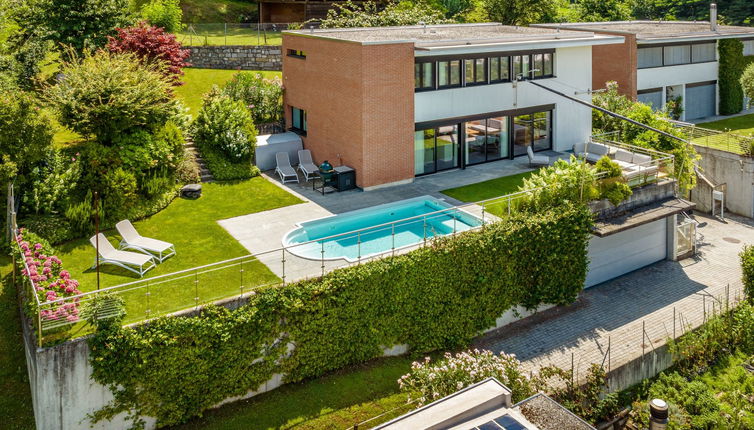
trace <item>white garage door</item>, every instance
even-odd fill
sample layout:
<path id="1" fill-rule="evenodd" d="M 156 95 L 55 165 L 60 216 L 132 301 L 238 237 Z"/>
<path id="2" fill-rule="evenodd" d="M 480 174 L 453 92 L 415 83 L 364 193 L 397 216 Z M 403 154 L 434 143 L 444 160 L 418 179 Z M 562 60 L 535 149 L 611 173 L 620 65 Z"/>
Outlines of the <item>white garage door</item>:
<path id="1" fill-rule="evenodd" d="M 588 250 L 590 263 L 585 285 L 586 288 L 593 286 L 666 258 L 666 218 L 653 222 L 602 238 L 594 236 L 590 239 Z"/>
<path id="2" fill-rule="evenodd" d="M 707 84 L 689 84 L 686 86 L 685 119 L 688 120 L 703 118 L 716 115 L 716 83 L 709 83 Z"/>

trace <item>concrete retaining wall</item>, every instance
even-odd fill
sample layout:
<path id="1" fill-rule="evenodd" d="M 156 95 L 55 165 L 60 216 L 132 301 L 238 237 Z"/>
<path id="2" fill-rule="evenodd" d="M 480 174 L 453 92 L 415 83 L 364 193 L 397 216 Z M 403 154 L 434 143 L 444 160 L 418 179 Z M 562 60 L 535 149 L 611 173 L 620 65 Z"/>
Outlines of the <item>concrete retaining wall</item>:
<path id="1" fill-rule="evenodd" d="M 191 53 L 189 60 L 193 67 L 200 68 L 276 71 L 282 71 L 281 46 L 188 46 Z"/>
<path id="2" fill-rule="evenodd" d="M 725 202 L 726 210 L 747 217 L 754 218 L 754 159 L 729 152 L 695 145 L 695 148 L 700 155 L 699 165 L 704 175 L 716 184 L 726 184 Z M 702 181 L 698 181 L 698 188 L 691 191 L 691 200 L 698 204 L 699 210 L 710 211 L 711 191 Z"/>

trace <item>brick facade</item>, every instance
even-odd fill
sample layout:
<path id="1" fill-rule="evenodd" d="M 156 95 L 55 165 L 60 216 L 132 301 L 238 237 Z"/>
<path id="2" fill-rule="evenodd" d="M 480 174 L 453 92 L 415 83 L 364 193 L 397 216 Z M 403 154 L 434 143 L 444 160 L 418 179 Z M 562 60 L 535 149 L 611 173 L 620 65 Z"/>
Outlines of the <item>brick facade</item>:
<path id="1" fill-rule="evenodd" d="M 623 32 L 609 32 L 603 31 L 599 33 L 622 36 L 626 39 L 622 44 L 600 45 L 592 46 L 592 89 L 603 89 L 607 81 L 617 81 L 619 88 L 619 92 L 635 100 L 637 95 L 637 46 L 636 35 Z"/>
<path id="2" fill-rule="evenodd" d="M 326 160 L 335 166 L 348 165 L 356 169 L 357 185 L 363 189 L 414 178 L 413 151 L 414 109 L 413 68 L 414 52 L 412 43 L 377 44 L 373 45 L 334 40 L 314 39 L 301 35 L 283 34 L 283 83 L 285 90 L 285 109 L 286 125 L 291 126 L 291 106 L 307 111 L 307 135 L 303 137 L 304 147 L 311 150 L 316 164 Z M 289 49 L 305 51 L 306 58 L 298 58 L 285 55 Z"/>

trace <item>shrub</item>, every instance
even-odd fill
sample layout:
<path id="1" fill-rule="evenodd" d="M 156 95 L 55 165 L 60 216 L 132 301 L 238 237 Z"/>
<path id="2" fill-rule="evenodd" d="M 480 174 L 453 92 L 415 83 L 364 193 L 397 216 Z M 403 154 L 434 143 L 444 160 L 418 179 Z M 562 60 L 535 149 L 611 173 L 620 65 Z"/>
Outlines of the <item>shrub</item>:
<path id="1" fill-rule="evenodd" d="M 750 100 L 754 100 L 754 63 L 750 63 L 745 69 L 740 79 L 740 84 L 745 96 L 749 98 Z M 752 106 L 747 106 L 748 109 Z"/>
<path id="2" fill-rule="evenodd" d="M 163 76 L 161 68 L 154 64 L 143 65 L 133 54 L 115 54 L 102 51 L 92 54 L 87 54 L 82 58 L 75 58 L 62 66 L 61 74 L 66 77 L 58 81 L 56 85 L 47 86 L 45 90 L 46 98 L 58 112 L 62 124 L 84 136 L 94 136 L 98 142 L 104 145 L 110 145 L 116 137 L 142 130 L 152 131 L 164 125 L 176 112 L 177 106 L 172 96 L 170 82 Z"/>
<path id="3" fill-rule="evenodd" d="M 24 193 L 22 201 L 27 209 L 37 214 L 50 214 L 59 213 L 62 209 L 66 200 L 71 192 L 76 186 L 81 174 L 80 163 L 76 155 L 68 156 L 58 150 L 50 149 L 46 158 L 31 170 L 29 176 L 30 188 L 28 192 Z"/>
<path id="4" fill-rule="evenodd" d="M 215 87 L 205 98 L 201 109 L 193 125 L 193 134 L 196 142 L 200 147 L 207 147 L 221 150 L 228 159 L 234 161 L 244 161 L 253 159 L 257 132 L 250 114 L 244 103 L 224 95 Z"/>
<path id="5" fill-rule="evenodd" d="M 419 404 L 425 404 L 446 396 L 490 377 L 494 377 L 506 386 L 511 389 L 514 403 L 523 400 L 536 393 L 537 388 L 527 376 L 520 363 L 514 356 L 503 353 L 495 355 L 490 351 L 469 350 L 454 355 L 446 352 L 443 359 L 433 364 L 428 356 L 422 362 L 413 362 L 409 373 L 402 376 L 398 381 L 401 391 L 419 394 Z"/>
<path id="6" fill-rule="evenodd" d="M 199 150 L 202 154 L 202 158 L 215 180 L 222 181 L 227 181 L 247 179 L 257 176 L 261 173 L 258 168 L 252 164 L 250 159 L 238 161 L 231 160 L 221 151 L 210 146 L 203 145 L 199 145 Z"/>
<path id="7" fill-rule="evenodd" d="M 551 207 L 555 207 L 565 204 L 571 204 L 586 203 L 599 197 L 594 168 L 584 161 L 578 159 L 572 155 L 570 161 L 560 160 L 556 161 L 554 165 L 543 168 L 524 180 L 524 184 L 520 187 L 518 191 L 532 191 L 524 200 L 525 207 L 536 210 L 544 210 Z"/>
<path id="8" fill-rule="evenodd" d="M 718 41 L 719 62 L 718 77 L 719 99 L 719 113 L 722 115 L 730 115 L 740 112 L 743 108 L 743 101 L 744 91 L 741 84 L 742 75 L 744 74 L 745 64 L 743 54 L 743 43 L 737 39 L 722 39 Z"/>
<path id="9" fill-rule="evenodd" d="M 325 18 L 320 21 L 320 28 L 369 27 L 415 25 L 421 22 L 428 24 L 442 24 L 453 22 L 444 17 L 442 11 L 422 2 L 411 3 L 407 2 L 390 2 L 383 8 L 379 8 L 376 2 L 367 1 L 359 5 L 349 0 L 345 2 L 333 4 L 333 8 L 329 9 Z"/>
<path id="10" fill-rule="evenodd" d="M 271 80 L 264 79 L 262 75 L 258 73 L 246 72 L 239 72 L 227 83 L 223 89 L 222 93 L 233 99 L 243 102 L 249 109 L 255 124 L 267 123 L 280 121 L 283 117 L 282 84 L 278 76 Z"/>
<path id="11" fill-rule="evenodd" d="M 141 17 L 155 27 L 161 28 L 170 33 L 178 32 L 182 27 L 182 17 L 183 13 L 178 0 L 153 0 L 148 3 L 143 5 L 141 9 Z"/>
<path id="12" fill-rule="evenodd" d="M 754 304 L 754 246 L 750 245 L 745 246 L 740 254 L 741 264 L 743 274 L 742 276 L 742 280 L 744 288 L 744 292 L 746 297 L 750 303 Z"/>
<path id="13" fill-rule="evenodd" d="M 182 132 L 175 124 L 170 121 L 153 134 L 146 131 L 138 131 L 132 134 L 126 134 L 116 137 L 113 144 L 118 150 L 113 154 L 125 168 L 138 174 L 140 179 L 147 170 L 158 168 L 176 169 L 178 165 L 185 141 Z"/>
<path id="14" fill-rule="evenodd" d="M 599 159 L 595 165 L 595 169 L 597 174 L 604 173 L 606 178 L 610 178 L 619 177 L 623 174 L 622 169 L 619 164 L 614 161 L 607 156 L 603 156 L 603 157 Z"/>
<path id="15" fill-rule="evenodd" d="M 53 142 L 53 119 L 46 110 L 41 109 L 35 97 L 30 93 L 19 91 L 0 92 L 0 157 L 2 157 L 2 164 L 9 169 L 4 169 L 3 179 L 8 179 L 17 175 L 22 176 L 28 174 L 33 167 L 48 154 Z"/>
<path id="16" fill-rule="evenodd" d="M 630 197 L 633 193 L 631 188 L 627 183 L 616 181 L 611 183 L 604 185 L 601 192 L 601 198 L 607 199 L 612 205 L 616 206 Z"/>
<path id="17" fill-rule="evenodd" d="M 615 207 L 632 195 L 632 190 L 630 186 L 622 181 L 623 171 L 619 164 L 612 160 L 608 156 L 604 156 L 595 164 L 595 172 L 598 174 L 604 174 L 604 178 L 600 182 L 599 186 L 600 190 L 600 198 L 608 199 Z"/>
<path id="18" fill-rule="evenodd" d="M 164 30 L 142 22 L 135 26 L 117 29 L 117 36 L 108 38 L 107 50 L 114 53 L 132 53 L 143 62 L 148 64 L 159 63 L 160 71 L 175 85 L 181 85 L 180 78 L 184 73 L 182 69 L 190 65 L 187 61 L 190 55 L 190 50 L 182 48 L 181 43 L 176 39 L 175 35 L 166 33 Z"/>
<path id="19" fill-rule="evenodd" d="M 587 244 L 592 221 L 591 212 L 584 206 L 567 205 L 540 213 L 516 213 L 481 230 L 463 233 L 402 255 L 335 270 L 324 277 L 286 284 L 285 288 L 266 288 L 249 297 L 249 303 L 235 310 L 210 306 L 195 317 L 163 317 L 135 327 L 117 327 L 99 331 L 90 338 L 92 378 L 115 392 L 113 403 L 94 414 L 95 420 L 108 419 L 125 410 L 136 416 L 156 416 L 158 427 L 183 422 L 228 397 L 248 393 L 277 373 L 284 373 L 286 381 L 293 382 L 320 375 L 328 371 L 381 356 L 386 345 L 407 344 L 413 353 L 458 347 L 493 325 L 500 314 L 518 304 L 531 309 L 543 303 L 570 304 L 583 288 L 587 270 Z"/>
<path id="20" fill-rule="evenodd" d="M 40 232 L 38 236 L 54 245 L 69 241 L 78 237 L 77 233 L 71 225 L 68 219 L 61 215 L 31 215 L 18 220 L 18 224 L 23 226 L 29 231 L 36 231 Z"/>
<path id="21" fill-rule="evenodd" d="M 113 34 L 116 28 L 129 25 L 131 21 L 129 0 L 35 0 L 32 7 L 25 8 L 18 21 L 22 28 L 31 29 L 45 39 L 52 41 L 55 46 L 69 46 L 80 53 L 87 49 L 95 49 L 104 45 L 107 36 Z"/>

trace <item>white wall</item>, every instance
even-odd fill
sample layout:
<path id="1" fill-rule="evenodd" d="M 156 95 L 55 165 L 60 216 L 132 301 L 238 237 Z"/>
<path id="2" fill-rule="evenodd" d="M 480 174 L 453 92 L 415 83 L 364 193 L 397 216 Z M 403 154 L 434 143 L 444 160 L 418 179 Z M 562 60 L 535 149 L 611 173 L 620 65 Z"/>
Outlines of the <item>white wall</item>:
<path id="1" fill-rule="evenodd" d="M 415 122 L 421 122 L 536 106 L 540 105 L 555 104 L 554 115 L 554 131 L 553 150 L 562 151 L 571 149 L 574 143 L 586 141 L 591 133 L 591 109 L 534 86 L 526 82 L 518 82 L 516 91 L 513 83 L 506 83 L 440 90 L 415 93 Z M 575 91 L 587 91 L 591 86 L 591 46 L 583 47 L 560 48 L 555 51 L 555 78 L 537 80 L 537 82 L 572 96 Z M 587 94 L 580 94 L 579 98 L 588 101 L 592 98 Z"/>
<path id="2" fill-rule="evenodd" d="M 706 63 L 691 64 L 642 69 L 637 69 L 637 89 L 640 90 L 676 85 L 710 81 L 714 81 L 718 79 L 718 62 L 708 62 Z"/>

